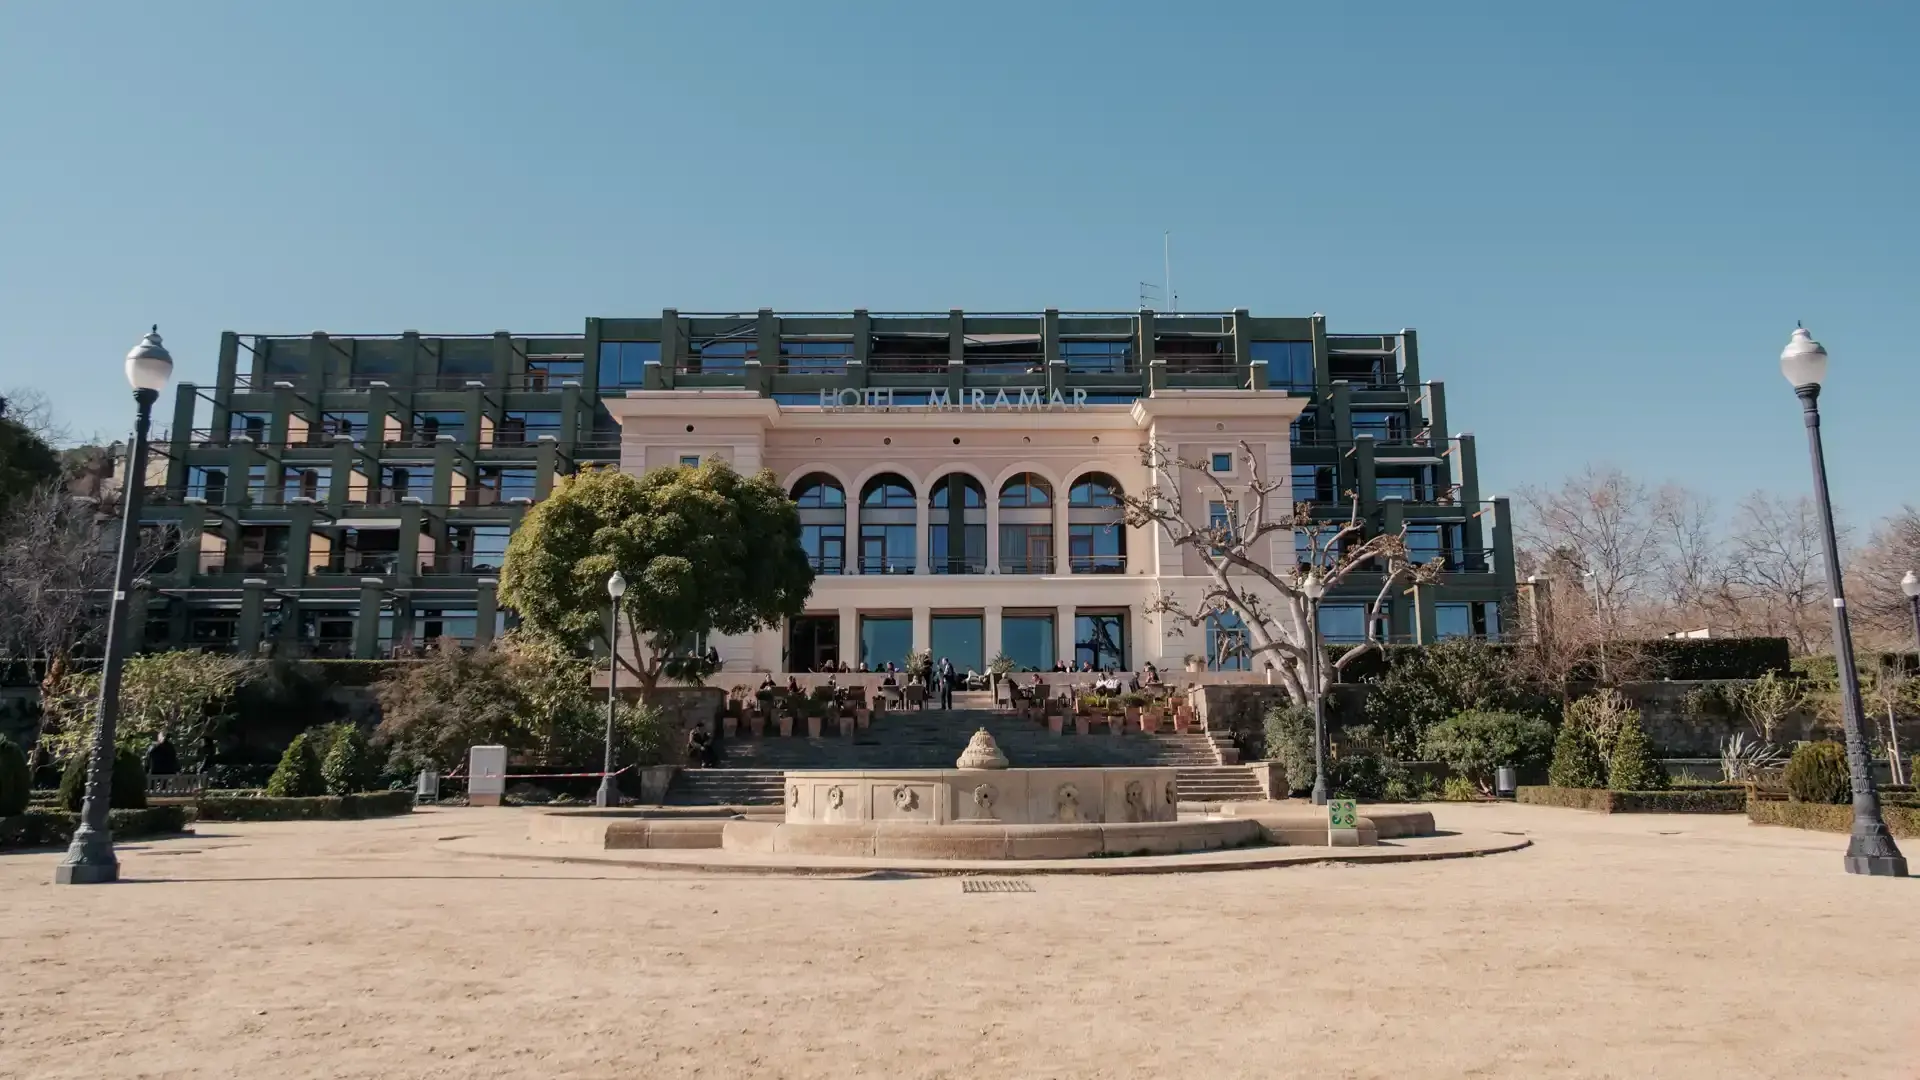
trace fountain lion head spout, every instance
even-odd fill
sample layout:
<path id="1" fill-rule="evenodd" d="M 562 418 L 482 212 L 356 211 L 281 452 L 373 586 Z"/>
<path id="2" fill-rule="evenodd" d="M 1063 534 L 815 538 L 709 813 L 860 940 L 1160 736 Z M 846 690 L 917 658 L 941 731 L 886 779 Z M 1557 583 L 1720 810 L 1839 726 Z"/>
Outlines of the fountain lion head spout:
<path id="1" fill-rule="evenodd" d="M 975 733 L 955 763 L 958 769 L 1008 769 L 1010 763 L 987 729 L 981 727 Z"/>

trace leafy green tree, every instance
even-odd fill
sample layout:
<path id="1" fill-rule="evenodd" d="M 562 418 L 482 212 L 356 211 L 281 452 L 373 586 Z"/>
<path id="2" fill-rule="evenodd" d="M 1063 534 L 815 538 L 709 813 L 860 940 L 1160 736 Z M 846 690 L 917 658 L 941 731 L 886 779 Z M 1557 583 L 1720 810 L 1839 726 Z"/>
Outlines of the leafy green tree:
<path id="1" fill-rule="evenodd" d="M 5 516 L 14 501 L 60 478 L 61 465 L 57 454 L 37 433 L 8 414 L 8 401 L 0 396 L 0 516 Z"/>
<path id="2" fill-rule="evenodd" d="M 1537 717 L 1498 711 L 1469 711 L 1456 714 L 1428 730 L 1422 745 L 1428 755 L 1447 764 L 1455 775 L 1465 777 L 1484 793 L 1492 792 L 1496 768 L 1509 765 L 1523 772 L 1535 771 L 1546 760 L 1553 737 L 1549 723 Z"/>
<path id="3" fill-rule="evenodd" d="M 1265 720 L 1265 749 L 1267 758 L 1282 765 L 1290 793 L 1310 790 L 1314 782 L 1315 770 L 1312 711 L 1310 707 L 1300 704 L 1277 705 L 1267 713 Z"/>
<path id="4" fill-rule="evenodd" d="M 321 763 L 321 774 L 328 795 L 347 795 L 373 790 L 379 779 L 379 769 L 364 734 L 355 723 L 342 723 L 327 729 L 326 753 Z"/>
<path id="5" fill-rule="evenodd" d="M 1366 696 L 1365 715 L 1387 755 L 1408 760 L 1416 755 L 1428 730 L 1459 713 L 1479 711 L 1521 712 L 1534 710 L 1538 703 L 1516 678 L 1508 653 L 1498 646 L 1471 640 L 1456 639 L 1398 653 L 1386 673 Z"/>
<path id="6" fill-rule="evenodd" d="M 249 665 L 244 661 L 230 656 L 190 651 L 171 651 L 128 657 L 122 670 L 120 711 L 115 730 L 118 746 L 141 750 L 163 730 L 182 754 L 197 755 L 201 738 L 213 732 L 221 706 L 232 697 Z M 50 751 L 57 756 L 84 754 L 91 741 L 100 683 L 97 671 L 70 675 L 64 679 L 50 709 L 64 720 L 44 737 Z"/>
<path id="7" fill-rule="evenodd" d="M 1605 786 L 1606 766 L 1590 733 L 1580 718 L 1570 712 L 1562 721 L 1555 740 L 1553 756 L 1548 775 L 1548 783 L 1558 787 L 1581 788 L 1599 788 Z"/>
<path id="8" fill-rule="evenodd" d="M 1669 783 L 1664 769 L 1654 754 L 1639 714 L 1636 710 L 1625 718 L 1615 734 L 1608 760 L 1607 786 L 1614 791 L 1649 791 L 1665 789 Z"/>
<path id="9" fill-rule="evenodd" d="M 624 638 L 634 646 L 617 650 L 620 664 L 646 689 L 654 689 L 662 678 L 699 678 L 705 665 L 686 657 L 685 644 L 704 632 L 744 633 L 802 613 L 813 575 L 801 546 L 798 511 L 769 471 L 745 478 L 721 461 L 695 466 L 661 468 L 636 476 L 614 470 L 590 470 L 562 480 L 550 498 L 533 507 L 509 543 L 499 596 L 531 628 L 579 652 L 607 640 L 609 625 L 606 582 L 617 569 L 630 584 L 622 605 Z"/>
<path id="10" fill-rule="evenodd" d="M 313 797 L 328 794 L 313 733 L 304 731 L 290 743 L 265 788 L 267 796 L 279 798 Z"/>

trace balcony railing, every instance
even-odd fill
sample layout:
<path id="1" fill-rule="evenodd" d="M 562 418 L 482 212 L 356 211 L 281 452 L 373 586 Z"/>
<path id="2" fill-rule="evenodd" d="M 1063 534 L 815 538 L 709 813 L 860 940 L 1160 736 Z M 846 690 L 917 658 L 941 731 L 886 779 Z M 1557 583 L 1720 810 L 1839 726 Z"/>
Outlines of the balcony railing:
<path id="1" fill-rule="evenodd" d="M 1375 495 L 1381 499 L 1396 497 L 1408 503 L 1438 505 L 1456 505 L 1460 497 L 1461 486 L 1457 484 L 1434 484 L 1399 478 L 1376 478 Z"/>
<path id="2" fill-rule="evenodd" d="M 1025 557 L 1019 556 L 1001 556 L 999 573 L 1005 575 L 1048 575 L 1054 573 L 1054 559 L 1050 556 Z"/>
<path id="3" fill-rule="evenodd" d="M 969 356 L 964 357 L 964 366 L 968 372 L 981 374 L 1030 375 L 1045 375 L 1045 359 L 1042 353 L 996 353 Z"/>
<path id="4" fill-rule="evenodd" d="M 916 567 L 915 560 L 910 556 L 904 557 L 865 557 L 860 560 L 860 574 L 865 575 L 909 575 L 915 573 Z"/>
<path id="5" fill-rule="evenodd" d="M 1126 555 L 1071 555 L 1069 561 L 1070 574 L 1124 574 L 1126 570 Z"/>
<path id="6" fill-rule="evenodd" d="M 948 369 L 950 358 L 946 353 L 928 353 L 924 354 L 889 354 L 872 356 L 869 360 L 869 370 L 878 373 L 923 374 L 944 374 Z"/>
<path id="7" fill-rule="evenodd" d="M 478 556 L 467 554 L 438 554 L 420 557 L 419 573 L 424 576 L 435 577 L 498 573 L 503 560 L 501 556 Z"/>
<path id="8" fill-rule="evenodd" d="M 816 575 L 840 575 L 844 573 L 844 561 L 841 557 L 817 555 L 808 557 L 808 563 Z"/>
<path id="9" fill-rule="evenodd" d="M 954 556 L 931 559 L 929 563 L 930 572 L 934 574 L 956 575 L 963 574 L 986 574 L 987 564 L 985 556 Z"/>
<path id="10" fill-rule="evenodd" d="M 340 555 L 336 555 L 315 567 L 314 573 L 321 575 L 389 576 L 398 573 L 399 552 L 350 552 Z"/>
<path id="11" fill-rule="evenodd" d="M 1425 564 L 1439 559 L 1445 573 L 1486 574 L 1494 572 L 1496 551 L 1492 549 L 1461 549 L 1436 553 L 1426 552 L 1410 552 L 1410 557 Z"/>

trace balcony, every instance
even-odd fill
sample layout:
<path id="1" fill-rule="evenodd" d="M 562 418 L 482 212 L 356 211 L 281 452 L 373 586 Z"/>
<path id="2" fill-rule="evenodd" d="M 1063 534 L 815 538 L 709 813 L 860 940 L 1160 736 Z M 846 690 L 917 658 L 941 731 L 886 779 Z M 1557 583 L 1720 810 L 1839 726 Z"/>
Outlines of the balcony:
<path id="1" fill-rule="evenodd" d="M 880 557 L 871 556 L 860 559 L 860 574 L 865 575 L 910 575 L 915 573 L 916 567 L 915 561 L 911 556 L 899 557 Z"/>
<path id="2" fill-rule="evenodd" d="M 348 552 L 332 556 L 314 567 L 314 574 L 328 576 L 391 576 L 397 574 L 400 556 L 397 551 L 382 552 Z"/>
<path id="3" fill-rule="evenodd" d="M 946 352 L 917 354 L 887 354 L 870 356 L 869 367 L 873 373 L 898 374 L 944 374 L 948 369 L 950 358 Z"/>
<path id="4" fill-rule="evenodd" d="M 1376 477 L 1375 494 L 1377 499 L 1396 498 L 1410 504 L 1452 506 L 1458 504 L 1462 485 L 1425 483 L 1411 478 Z"/>
<path id="5" fill-rule="evenodd" d="M 1124 574 L 1126 570 L 1126 555 L 1104 554 L 1086 555 L 1076 554 L 1069 557 L 1069 572 L 1073 574 Z"/>
<path id="6" fill-rule="evenodd" d="M 497 574 L 505 557 L 500 555 L 438 554 L 420 557 L 418 573 L 426 577 L 460 577 L 484 574 Z"/>
<path id="7" fill-rule="evenodd" d="M 833 576 L 841 575 L 845 572 L 844 561 L 840 556 L 813 555 L 808 557 L 808 564 L 815 574 Z"/>
<path id="8" fill-rule="evenodd" d="M 1496 549 L 1460 549 L 1440 552 L 1424 551 L 1410 551 L 1408 557 L 1423 564 L 1439 562 L 1444 573 L 1451 574 L 1489 574 L 1495 571 Z"/>
<path id="9" fill-rule="evenodd" d="M 1053 558 L 1049 555 L 1024 557 L 1018 556 L 1003 556 L 1000 561 L 999 573 L 1003 575 L 1049 575 L 1055 572 Z"/>
<path id="10" fill-rule="evenodd" d="M 956 575 L 965 574 L 986 574 L 987 564 L 984 556 L 955 556 L 930 559 L 929 565 L 930 572 L 934 574 Z"/>

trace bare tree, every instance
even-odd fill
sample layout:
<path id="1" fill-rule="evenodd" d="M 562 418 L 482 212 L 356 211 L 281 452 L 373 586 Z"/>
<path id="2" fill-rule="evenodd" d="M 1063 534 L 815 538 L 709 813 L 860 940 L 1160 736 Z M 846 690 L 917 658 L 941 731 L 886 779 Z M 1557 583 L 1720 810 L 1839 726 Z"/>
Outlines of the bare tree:
<path id="1" fill-rule="evenodd" d="M 1652 498 L 1651 514 L 1658 539 L 1658 577 L 1661 599 L 1659 606 L 1672 620 L 1707 626 L 1726 621 L 1732 600 L 1726 544 L 1720 532 L 1717 511 L 1712 498 L 1673 483 L 1661 487 Z M 1692 629 L 1692 626 L 1678 626 L 1674 629 Z"/>
<path id="2" fill-rule="evenodd" d="M 72 440 L 72 429 L 57 419 L 49 396 L 36 387 L 12 387 L 0 392 L 0 396 L 7 404 L 6 415 L 51 447 L 58 448 L 69 445 Z"/>
<path id="3" fill-rule="evenodd" d="M 1203 569 L 1204 583 L 1183 593 L 1164 591 L 1146 607 L 1198 627 L 1211 618 L 1232 616 L 1240 623 L 1246 639 L 1245 652 L 1251 662 L 1270 661 L 1292 701 L 1307 704 L 1319 689 L 1312 681 L 1321 671 L 1340 671 L 1380 645 L 1379 624 L 1395 593 L 1413 582 L 1434 580 L 1442 567 L 1411 563 L 1402 534 L 1369 534 L 1356 506 L 1345 521 L 1315 520 L 1310 503 L 1291 503 L 1285 478 L 1266 477 L 1249 443 L 1239 444 L 1249 479 L 1232 483 L 1211 471 L 1209 462 L 1183 460 L 1167 445 L 1155 442 L 1142 446 L 1142 460 L 1154 478 L 1143 492 L 1122 496 L 1128 526 L 1157 528 L 1179 553 L 1191 554 Z M 1365 641 L 1328 664 L 1310 664 L 1309 603 L 1303 586 L 1316 568 L 1329 592 L 1343 582 L 1365 578 L 1374 592 L 1365 612 Z M 1294 556 L 1296 532 L 1309 536 L 1312 552 L 1304 565 Z M 1187 506 L 1190 487 L 1224 512 L 1216 516 L 1211 505 Z"/>
<path id="4" fill-rule="evenodd" d="M 1880 522 L 1848 568 L 1849 605 L 1858 618 L 1858 628 L 1879 645 L 1903 652 L 1915 647 L 1910 605 L 1900 586 L 1900 580 L 1908 571 L 1920 571 L 1920 508 L 1909 504 Z"/>
<path id="5" fill-rule="evenodd" d="M 1737 593 L 1738 610 L 1745 632 L 1787 637 L 1801 655 L 1824 647 L 1831 634 L 1821 518 L 1811 497 L 1783 497 L 1755 491 L 1738 506 L 1729 540 L 1731 555 L 1731 580 Z M 1838 529 L 1844 544 L 1846 529 Z"/>
<path id="6" fill-rule="evenodd" d="M 1593 605 L 1610 628 L 1630 618 L 1637 603 L 1660 579 L 1662 535 L 1654 519 L 1653 500 L 1645 486 L 1616 468 L 1589 466 L 1556 489 L 1522 488 L 1518 497 L 1525 512 L 1518 523 L 1518 539 L 1538 554 L 1544 563 L 1577 568 Z"/>

